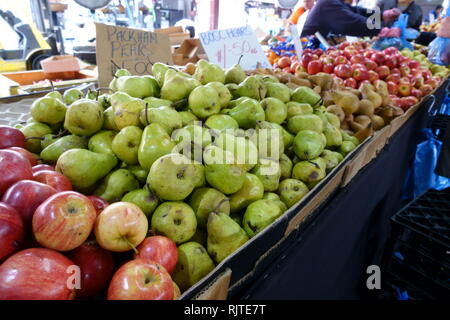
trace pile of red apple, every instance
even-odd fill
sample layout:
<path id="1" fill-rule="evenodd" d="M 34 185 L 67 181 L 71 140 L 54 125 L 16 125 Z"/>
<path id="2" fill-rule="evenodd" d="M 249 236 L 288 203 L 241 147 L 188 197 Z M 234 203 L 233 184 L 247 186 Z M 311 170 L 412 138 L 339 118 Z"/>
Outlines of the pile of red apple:
<path id="1" fill-rule="evenodd" d="M 340 79 L 346 87 L 357 88 L 363 83 L 373 83 L 378 80 L 386 81 L 392 102 L 397 106 L 406 109 L 419 102 L 423 96 L 427 95 L 440 85 L 442 78 L 433 75 L 429 69 L 421 67 L 419 62 L 406 57 L 400 54 L 397 48 L 393 47 L 387 48 L 381 52 L 367 47 L 360 42 L 355 43 L 343 42 L 337 48 L 331 47 L 325 51 L 321 49 L 305 49 L 300 60 L 300 66 L 296 72 L 306 72 L 311 75 L 321 72 L 331 74 Z"/>
<path id="2" fill-rule="evenodd" d="M 298 69 L 300 65 L 300 63 L 297 56 L 287 57 L 289 56 L 284 56 L 280 58 L 279 58 L 277 62 L 273 64 L 273 69 L 276 70 L 280 69 L 284 72 L 294 74 Z"/>
<path id="3" fill-rule="evenodd" d="M 147 237 L 147 219 L 138 207 L 130 203 L 120 202 L 110 205 L 100 197 L 88 197 L 72 190 L 72 186 L 68 178 L 54 170 L 52 166 L 37 163 L 36 159 L 29 151 L 25 150 L 25 138 L 20 130 L 0 125 L 0 300 L 17 299 L 58 300 L 79 297 L 107 296 L 108 299 L 173 299 L 179 296 L 179 290 L 170 275 L 174 270 L 178 257 L 176 245 L 171 239 L 161 236 Z M 123 253 L 121 257 L 117 252 L 128 251 L 131 247 L 135 250 L 134 256 Z"/>

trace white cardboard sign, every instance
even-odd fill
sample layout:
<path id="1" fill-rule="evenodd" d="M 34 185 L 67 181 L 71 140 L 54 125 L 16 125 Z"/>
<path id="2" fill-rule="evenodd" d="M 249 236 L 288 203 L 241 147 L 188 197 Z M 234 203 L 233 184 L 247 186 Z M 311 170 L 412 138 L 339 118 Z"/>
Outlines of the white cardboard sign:
<path id="1" fill-rule="evenodd" d="M 239 62 L 240 66 L 245 70 L 249 70 L 256 69 L 258 62 L 262 68 L 271 68 L 271 66 L 259 43 L 253 30 L 248 26 L 235 28 L 209 31 L 200 33 L 199 37 L 209 61 L 218 65 L 225 69 Z"/>

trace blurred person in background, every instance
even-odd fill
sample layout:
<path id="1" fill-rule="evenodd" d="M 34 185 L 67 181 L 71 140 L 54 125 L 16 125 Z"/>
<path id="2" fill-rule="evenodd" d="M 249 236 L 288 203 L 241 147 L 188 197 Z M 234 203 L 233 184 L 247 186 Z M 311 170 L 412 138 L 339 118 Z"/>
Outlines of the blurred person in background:
<path id="1" fill-rule="evenodd" d="M 436 21 L 441 15 L 443 11 L 443 6 L 441 5 L 437 5 L 435 9 L 430 12 L 431 16 L 432 14 L 434 18 Z"/>
<path id="2" fill-rule="evenodd" d="M 297 25 L 298 22 L 300 17 L 308 10 L 312 9 L 315 3 L 315 0 L 304 0 L 300 3 L 302 4 L 297 4 L 294 10 L 290 16 L 289 15 L 288 21 L 290 24 Z"/>
<path id="3" fill-rule="evenodd" d="M 414 0 L 378 0 L 377 4 L 381 11 L 381 15 L 385 15 L 385 12 L 397 8 L 403 13 L 408 14 L 408 22 L 407 27 L 414 29 L 419 30 L 422 23 L 423 15 L 422 10 L 420 6 L 416 4 Z M 389 28 L 396 19 L 395 19 L 392 20 L 386 23 Z"/>

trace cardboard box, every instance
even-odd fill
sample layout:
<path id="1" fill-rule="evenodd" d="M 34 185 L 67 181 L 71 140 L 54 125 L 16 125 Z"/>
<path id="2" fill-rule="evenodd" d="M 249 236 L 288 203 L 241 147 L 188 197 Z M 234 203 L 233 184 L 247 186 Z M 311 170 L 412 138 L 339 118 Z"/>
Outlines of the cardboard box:
<path id="1" fill-rule="evenodd" d="M 76 72 L 80 70 L 79 62 L 77 58 L 71 55 L 62 55 L 60 56 L 53 56 L 43 60 L 40 62 L 43 72 L 48 74 L 52 73 L 69 72 Z"/>
<path id="2" fill-rule="evenodd" d="M 190 34 L 186 32 L 185 33 L 183 29 L 180 25 L 176 27 L 172 27 L 161 29 L 156 29 L 155 32 L 158 33 L 164 33 L 169 35 L 170 44 L 173 46 L 177 46 L 182 44 L 184 40 L 188 39 L 190 38 Z"/>
<path id="3" fill-rule="evenodd" d="M 202 45 L 198 38 L 191 39 L 185 39 L 179 48 L 175 49 L 173 56 L 173 60 L 175 65 L 183 66 L 190 62 L 195 64 L 199 60 L 206 55 Z"/>

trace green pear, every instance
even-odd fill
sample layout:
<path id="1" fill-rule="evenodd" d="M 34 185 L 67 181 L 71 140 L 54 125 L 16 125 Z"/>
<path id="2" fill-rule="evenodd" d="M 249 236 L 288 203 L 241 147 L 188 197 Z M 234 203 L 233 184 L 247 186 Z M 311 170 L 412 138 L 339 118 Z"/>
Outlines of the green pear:
<path id="1" fill-rule="evenodd" d="M 59 139 L 60 137 L 56 135 L 52 134 L 47 134 L 43 136 L 41 142 L 41 146 L 42 150 L 49 146 L 51 144 Z"/>
<path id="2" fill-rule="evenodd" d="M 211 82 L 206 85 L 206 87 L 211 87 L 217 91 L 219 98 L 219 102 L 220 108 L 225 108 L 231 100 L 232 96 L 230 92 L 226 86 L 223 83 L 219 82 Z"/>
<path id="3" fill-rule="evenodd" d="M 344 130 L 340 130 L 341 132 L 343 141 L 349 141 L 351 142 L 356 146 L 360 144 L 360 141 L 354 136 L 350 135 L 346 132 Z"/>
<path id="4" fill-rule="evenodd" d="M 232 220 L 229 215 L 218 212 L 211 212 L 208 217 L 207 224 L 207 231 L 208 235 L 207 242 L 207 250 L 209 254 L 214 260 L 218 264 L 249 240 L 249 239 L 246 233 L 239 225 L 239 224 Z"/>
<path id="5" fill-rule="evenodd" d="M 98 153 L 104 153 L 114 155 L 114 153 L 112 149 L 112 142 L 115 136 L 116 136 L 116 132 L 114 131 L 107 130 L 105 131 L 101 131 L 90 137 L 88 144 L 88 149 L 91 151 Z"/>
<path id="6" fill-rule="evenodd" d="M 47 162 L 54 163 L 57 161 L 61 154 L 68 150 L 77 148 L 82 149 L 87 148 L 87 139 L 77 136 L 73 135 L 69 135 L 58 139 L 41 151 L 40 155 L 41 159 Z"/>
<path id="7" fill-rule="evenodd" d="M 265 192 L 262 199 L 267 200 L 276 200 L 281 201 L 280 196 L 278 194 L 271 192 Z"/>
<path id="8" fill-rule="evenodd" d="M 262 198 L 264 194 L 264 186 L 260 179 L 254 174 L 246 173 L 245 176 L 245 180 L 243 185 L 241 189 L 230 197 L 230 208 L 231 212 L 239 212 L 245 208 L 251 203 Z"/>
<path id="9" fill-rule="evenodd" d="M 323 139 L 321 135 L 315 131 L 307 130 L 303 130 L 298 133 L 294 139 L 293 145 L 295 154 L 302 160 L 307 160 L 317 158 L 323 151 L 325 146 L 323 142 Z"/>
<path id="10" fill-rule="evenodd" d="M 45 95 L 47 97 L 49 97 L 59 100 L 59 101 L 64 103 L 63 97 L 61 93 L 58 91 L 55 90 L 50 92 Z"/>
<path id="11" fill-rule="evenodd" d="M 281 83 L 275 82 L 266 82 L 267 89 L 267 93 L 266 96 L 269 97 L 275 98 L 279 100 L 284 103 L 285 103 L 289 102 L 291 98 L 290 89 L 285 85 Z"/>
<path id="12" fill-rule="evenodd" d="M 291 160 L 286 154 L 282 154 L 279 161 L 281 173 L 281 177 L 279 178 L 283 179 L 281 180 L 290 178 L 292 173 L 293 164 Z"/>
<path id="13" fill-rule="evenodd" d="M 159 106 L 161 107 L 148 108 L 146 107 L 140 111 L 140 122 L 143 126 L 147 126 L 151 123 L 159 123 L 166 131 L 170 135 L 172 132 L 174 130 L 182 127 L 182 119 L 178 112 L 172 108 L 167 106 Z"/>
<path id="14" fill-rule="evenodd" d="M 108 94 L 103 94 L 98 96 L 98 102 L 102 109 L 105 110 L 111 106 L 110 100 L 110 95 Z"/>
<path id="15" fill-rule="evenodd" d="M 245 72 L 239 64 L 235 64 L 229 68 L 225 71 L 225 83 L 229 83 L 240 84 L 246 78 L 246 74 Z"/>
<path id="16" fill-rule="evenodd" d="M 324 159 L 326 163 L 326 171 L 327 173 L 334 169 L 343 159 L 343 157 L 340 153 L 328 150 L 324 150 L 321 155 L 320 157 Z"/>
<path id="17" fill-rule="evenodd" d="M 199 121 L 199 119 L 190 111 L 181 111 L 177 113 L 180 115 L 182 122 L 182 127 L 186 126 L 187 125 L 192 124 L 197 121 Z"/>
<path id="18" fill-rule="evenodd" d="M 186 147 L 190 150 L 190 146 L 193 144 L 200 146 L 203 148 L 209 145 L 212 141 L 212 137 L 207 129 L 196 124 L 192 124 L 184 127 L 180 129 L 175 130 L 172 135 L 172 140 L 174 141 L 183 148 Z"/>
<path id="19" fill-rule="evenodd" d="M 86 92 L 85 98 L 91 100 L 97 100 L 97 91 L 90 88 L 89 87 L 87 94 Z"/>
<path id="20" fill-rule="evenodd" d="M 150 217 L 157 207 L 159 203 L 158 198 L 145 187 L 143 189 L 139 189 L 133 190 L 129 192 L 124 195 L 121 201 L 133 203 L 139 207 L 147 217 Z"/>
<path id="21" fill-rule="evenodd" d="M 226 194 L 232 194 L 238 191 L 243 186 L 245 178 L 245 171 L 241 166 L 234 164 L 234 155 L 231 153 L 215 146 L 209 146 L 204 149 L 203 157 L 205 164 L 205 174 L 207 182 L 213 187 Z"/>
<path id="22" fill-rule="evenodd" d="M 28 151 L 39 154 L 42 150 L 41 142 L 42 138 L 47 134 L 51 134 L 52 130 L 49 126 L 43 123 L 38 122 L 34 122 L 26 125 L 20 129 L 24 135 L 27 140 L 25 146 Z"/>
<path id="23" fill-rule="evenodd" d="M 301 161 L 296 164 L 295 165 L 292 172 L 292 178 L 300 180 L 310 186 L 320 181 L 325 177 L 326 173 L 326 161 L 319 157 L 312 160 L 305 161 Z"/>
<path id="24" fill-rule="evenodd" d="M 211 82 L 216 82 L 225 83 L 225 72 L 217 65 L 210 63 L 203 59 L 202 59 L 197 62 L 197 67 L 193 77 L 199 81 L 204 85 Z"/>
<path id="25" fill-rule="evenodd" d="M 326 112 L 326 116 L 329 123 L 330 124 L 339 129 L 340 129 L 340 120 L 338 116 L 332 113 Z"/>
<path id="26" fill-rule="evenodd" d="M 235 222 L 241 227 L 242 227 L 243 212 L 232 212 L 234 213 L 230 213 L 230 218 Z"/>
<path id="27" fill-rule="evenodd" d="M 269 97 L 262 100 L 261 103 L 262 108 L 265 110 L 265 118 L 267 121 L 275 123 L 280 124 L 284 122 L 287 116 L 287 106 L 280 100 L 276 98 L 270 97 Z"/>
<path id="28" fill-rule="evenodd" d="M 142 136 L 143 132 L 141 128 L 134 126 L 127 126 L 120 131 L 114 138 L 111 145 L 112 150 L 119 159 L 127 164 L 133 165 L 138 163 L 138 151 Z"/>
<path id="29" fill-rule="evenodd" d="M 66 114 L 67 108 L 60 100 L 46 96 L 35 100 L 32 104 L 30 108 L 30 113 L 34 120 L 51 125 L 57 124 L 63 122 Z"/>
<path id="30" fill-rule="evenodd" d="M 144 128 L 138 151 L 138 161 L 142 168 L 149 171 L 153 163 L 159 158 L 164 155 L 171 153 L 175 149 L 176 145 L 170 138 L 170 137 L 161 125 L 157 123 L 153 123 Z"/>
<path id="31" fill-rule="evenodd" d="M 192 163 L 193 163 L 195 171 L 194 170 L 194 175 L 193 179 L 194 183 L 194 189 L 199 188 L 207 186 L 206 185 L 205 169 L 202 163 L 194 160 Z"/>
<path id="32" fill-rule="evenodd" d="M 245 80 L 241 82 L 236 90 L 236 94 L 241 97 L 245 96 L 246 97 L 254 99 L 259 101 L 265 98 L 267 90 L 266 83 L 261 79 L 255 76 L 248 76 Z"/>
<path id="33" fill-rule="evenodd" d="M 148 176 L 148 170 L 146 170 L 139 165 L 127 165 L 126 167 L 136 178 L 141 184 L 143 184 L 145 183 Z"/>
<path id="34" fill-rule="evenodd" d="M 196 173 L 195 167 L 192 161 L 184 155 L 172 153 L 162 156 L 153 163 L 150 169 L 147 181 L 153 191 L 162 199 L 176 201 L 183 200 L 188 197 L 195 187 L 194 177 Z"/>
<path id="35" fill-rule="evenodd" d="M 215 88 L 208 86 L 201 86 L 194 89 L 189 96 L 189 107 L 193 114 L 199 118 L 204 119 L 214 114 L 220 113 L 221 106 L 218 93 Z"/>
<path id="36" fill-rule="evenodd" d="M 165 202 L 158 206 L 154 212 L 151 219 L 151 227 L 157 234 L 161 234 L 169 238 L 178 244 L 180 244 L 190 240 L 195 233 L 197 228 L 197 222 L 195 214 L 192 208 L 184 202 L 170 201 L 172 202 Z"/>
<path id="37" fill-rule="evenodd" d="M 287 106 L 287 119 L 289 119 L 297 115 L 304 115 L 313 114 L 313 109 L 310 104 L 304 103 L 300 103 L 293 101 L 291 101 L 286 104 Z"/>
<path id="38" fill-rule="evenodd" d="M 229 152 L 233 155 L 234 163 L 242 167 L 246 171 L 250 170 L 257 164 L 258 160 L 258 150 L 255 144 L 249 139 L 243 137 L 239 137 L 226 133 L 222 133 L 216 138 L 214 143 L 220 148 Z"/>
<path id="39" fill-rule="evenodd" d="M 104 120 L 103 110 L 96 101 L 85 99 L 81 99 L 72 103 L 68 109 L 66 113 L 65 119 L 64 126 L 69 132 L 75 135 L 86 136 L 90 136 L 97 132 L 102 128 Z"/>
<path id="40" fill-rule="evenodd" d="M 295 135 L 300 131 L 305 130 L 312 130 L 322 134 L 324 128 L 324 124 L 319 116 L 313 114 L 311 115 L 300 115 L 294 116 L 289 119 L 287 123 L 287 128 L 289 132 Z"/>
<path id="41" fill-rule="evenodd" d="M 144 99 L 143 99 L 146 104 L 146 105 L 148 108 L 152 108 L 164 106 L 170 107 L 172 106 L 172 102 L 171 101 L 158 98 L 154 97 L 148 97 Z"/>
<path id="42" fill-rule="evenodd" d="M 75 88 L 71 88 L 71 89 L 66 90 L 63 95 L 63 99 L 65 104 L 67 105 L 71 105 L 74 102 L 78 100 L 83 98 L 84 96 L 83 92 L 80 90 Z"/>
<path id="43" fill-rule="evenodd" d="M 204 124 L 206 126 L 205 127 L 219 131 L 221 131 L 229 129 L 238 129 L 239 125 L 235 119 L 228 115 L 222 114 L 216 114 L 209 117 L 208 117 Z"/>
<path id="44" fill-rule="evenodd" d="M 59 158 L 56 165 L 56 170 L 68 177 L 75 189 L 85 189 L 91 187 L 99 180 L 108 174 L 117 164 L 117 159 L 113 156 L 109 154 L 104 154 L 96 153 L 83 149 L 72 149 L 63 153 Z"/>
<path id="45" fill-rule="evenodd" d="M 228 214 L 230 213 L 230 203 L 228 198 L 224 194 L 217 190 L 212 188 L 205 188 L 196 189 L 191 195 L 188 203 L 194 211 L 197 219 L 198 225 L 199 226 L 205 229 L 208 216 L 212 211 Z"/>
<path id="46" fill-rule="evenodd" d="M 252 173 L 256 175 L 261 181 L 264 187 L 264 191 L 276 191 L 278 188 L 281 175 L 281 170 L 280 165 L 278 161 L 270 160 L 271 159 L 260 158 L 258 163 L 252 171 Z"/>
<path id="47" fill-rule="evenodd" d="M 342 143 L 342 136 L 340 130 L 334 126 L 329 123 L 325 124 L 325 125 L 323 133 L 325 134 L 326 140 L 326 148 L 338 148 Z"/>
<path id="48" fill-rule="evenodd" d="M 257 234 L 263 230 L 283 214 L 284 211 L 277 202 L 279 200 L 258 200 L 249 205 L 244 213 L 242 225 L 249 237 L 253 237 Z"/>
<path id="49" fill-rule="evenodd" d="M 135 190 L 139 188 L 139 183 L 133 174 L 129 170 L 123 169 L 118 169 L 110 173 L 103 179 L 94 192 L 94 195 L 99 196 L 109 202 L 116 202 L 121 200 L 125 194 L 131 191 Z"/>
<path id="50" fill-rule="evenodd" d="M 185 77 L 178 72 L 172 69 L 170 69 L 166 72 L 163 86 L 161 88 L 161 98 L 167 100 L 175 102 L 184 99 L 188 98 L 189 95 L 194 88 L 194 84 L 186 77 Z"/>
<path id="51" fill-rule="evenodd" d="M 232 100 L 228 103 L 227 108 L 233 108 L 235 107 L 242 102 L 247 99 L 250 99 L 246 97 L 239 97 Z"/>
<path id="52" fill-rule="evenodd" d="M 279 186 L 278 193 L 282 202 L 289 208 L 291 207 L 301 200 L 309 191 L 308 187 L 301 181 L 296 179 L 289 179 L 282 180 Z"/>
<path id="53" fill-rule="evenodd" d="M 293 101 L 301 103 L 306 103 L 313 107 L 314 107 L 319 103 L 320 103 L 321 99 L 320 95 L 317 93 L 312 89 L 311 88 L 302 86 L 295 89 L 292 94 L 291 99 Z"/>
<path id="54" fill-rule="evenodd" d="M 153 96 L 155 90 L 152 83 L 149 78 L 139 76 L 135 76 L 131 75 L 132 76 L 124 76 L 117 78 L 116 83 L 117 90 L 126 93 L 132 97 L 138 98 L 142 98 L 146 97 Z"/>
<path id="55" fill-rule="evenodd" d="M 141 99 L 129 97 L 129 98 L 122 97 L 119 99 L 115 99 L 116 95 L 126 93 L 117 92 L 111 96 L 111 103 L 113 108 L 114 114 L 114 121 L 118 129 L 120 130 L 128 126 L 139 126 L 141 125 L 139 117 L 141 112 L 145 107 L 145 102 Z M 125 98 L 125 101 L 121 100 Z"/>
<path id="56" fill-rule="evenodd" d="M 247 129 L 254 128 L 256 125 L 256 121 L 265 121 L 265 115 L 264 110 L 261 106 L 259 102 L 253 99 L 245 99 L 236 106 L 229 111 L 229 116 L 233 117 L 238 123 L 240 128 Z"/>
<path id="57" fill-rule="evenodd" d="M 167 65 L 163 63 L 158 62 L 152 65 L 152 75 L 153 75 L 161 88 L 164 83 L 165 76 L 167 69 L 168 71 L 170 67 Z"/>
<path id="58" fill-rule="evenodd" d="M 110 106 L 103 112 L 104 116 L 104 121 L 102 129 L 107 130 L 119 131 L 119 129 L 116 124 L 114 118 L 114 111 L 112 106 Z"/>
<path id="59" fill-rule="evenodd" d="M 356 145 L 351 141 L 343 141 L 340 147 L 339 146 L 339 151 L 345 158 L 345 156 L 356 148 Z"/>
<path id="60" fill-rule="evenodd" d="M 208 254 L 205 248 L 199 243 L 191 241 L 183 244 L 178 247 L 178 261 L 172 276 L 173 280 L 179 287 L 182 292 L 185 291 L 202 279 L 215 268 L 214 262 L 213 261 Z"/>
<path id="61" fill-rule="evenodd" d="M 240 97 L 237 92 L 238 87 L 239 88 L 238 84 L 233 83 L 229 83 L 225 85 L 229 91 L 232 96 L 232 99 L 238 99 Z"/>
<path id="62" fill-rule="evenodd" d="M 206 229 L 202 228 L 198 228 L 197 227 L 196 232 L 192 238 L 191 237 L 190 242 L 196 242 L 206 247 L 207 241 L 207 234 Z M 205 250 L 206 252 L 206 249 Z"/>

